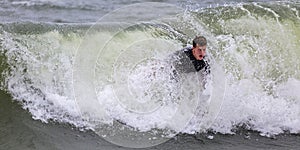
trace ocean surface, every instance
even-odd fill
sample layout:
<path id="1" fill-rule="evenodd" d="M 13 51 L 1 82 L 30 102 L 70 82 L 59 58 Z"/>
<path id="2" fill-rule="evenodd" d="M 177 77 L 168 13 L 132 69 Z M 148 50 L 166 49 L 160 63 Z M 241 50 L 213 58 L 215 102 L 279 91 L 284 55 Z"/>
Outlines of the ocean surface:
<path id="1" fill-rule="evenodd" d="M 199 1 L 143 0 L 125 1 L 71 0 L 67 1 L 49 0 L 1 0 L 0 5 L 0 48 L 1 70 L 0 84 L 0 150 L 117 150 L 139 148 L 148 150 L 169 149 L 188 150 L 211 149 L 300 149 L 300 1 L 240 0 L 209 0 Z M 207 55 L 211 68 L 211 73 L 204 84 L 200 73 L 188 73 L 176 80 L 172 77 L 173 69 L 169 60 L 174 52 L 192 44 L 192 38 L 198 35 L 206 36 L 208 42 Z"/>

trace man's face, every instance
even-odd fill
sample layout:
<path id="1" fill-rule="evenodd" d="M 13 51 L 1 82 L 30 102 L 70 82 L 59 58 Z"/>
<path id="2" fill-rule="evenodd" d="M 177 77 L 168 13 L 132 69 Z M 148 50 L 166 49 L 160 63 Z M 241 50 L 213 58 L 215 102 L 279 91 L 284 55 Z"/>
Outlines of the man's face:
<path id="1" fill-rule="evenodd" d="M 201 46 L 197 45 L 196 47 L 193 47 L 193 51 L 192 49 L 194 57 L 198 60 L 202 60 L 206 54 L 206 46 Z"/>

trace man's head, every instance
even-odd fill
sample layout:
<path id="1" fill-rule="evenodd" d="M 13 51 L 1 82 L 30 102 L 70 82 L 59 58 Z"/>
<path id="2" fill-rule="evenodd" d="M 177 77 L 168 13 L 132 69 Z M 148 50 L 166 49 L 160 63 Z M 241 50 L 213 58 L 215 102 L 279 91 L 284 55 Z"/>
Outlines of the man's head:
<path id="1" fill-rule="evenodd" d="M 194 40 L 193 41 L 193 47 L 192 51 L 194 56 L 197 60 L 202 60 L 206 54 L 206 49 L 207 41 L 205 37 L 201 36 L 196 36 Z"/>

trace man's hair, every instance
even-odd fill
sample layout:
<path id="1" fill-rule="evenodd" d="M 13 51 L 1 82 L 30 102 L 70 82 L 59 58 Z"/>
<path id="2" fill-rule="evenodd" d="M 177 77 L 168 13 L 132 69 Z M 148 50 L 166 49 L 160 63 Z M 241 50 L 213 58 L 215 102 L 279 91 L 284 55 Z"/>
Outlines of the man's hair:
<path id="1" fill-rule="evenodd" d="M 203 36 L 196 36 L 193 41 L 193 47 L 196 47 L 197 45 L 202 46 L 206 46 L 207 45 L 207 41 L 205 37 Z"/>

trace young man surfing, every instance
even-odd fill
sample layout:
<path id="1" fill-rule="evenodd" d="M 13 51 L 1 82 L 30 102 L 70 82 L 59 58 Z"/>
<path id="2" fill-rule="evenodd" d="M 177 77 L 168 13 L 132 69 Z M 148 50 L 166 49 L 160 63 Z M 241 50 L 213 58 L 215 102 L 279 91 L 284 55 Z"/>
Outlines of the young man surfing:
<path id="1" fill-rule="evenodd" d="M 182 50 L 175 52 L 174 55 L 171 56 L 173 63 L 174 68 L 175 66 L 175 71 L 179 74 L 185 73 L 196 72 L 200 72 L 205 75 L 209 74 L 210 72 L 210 68 L 207 60 L 206 59 L 206 53 L 207 41 L 205 37 L 201 36 L 196 36 L 193 40 L 193 47 L 187 47 Z"/>

